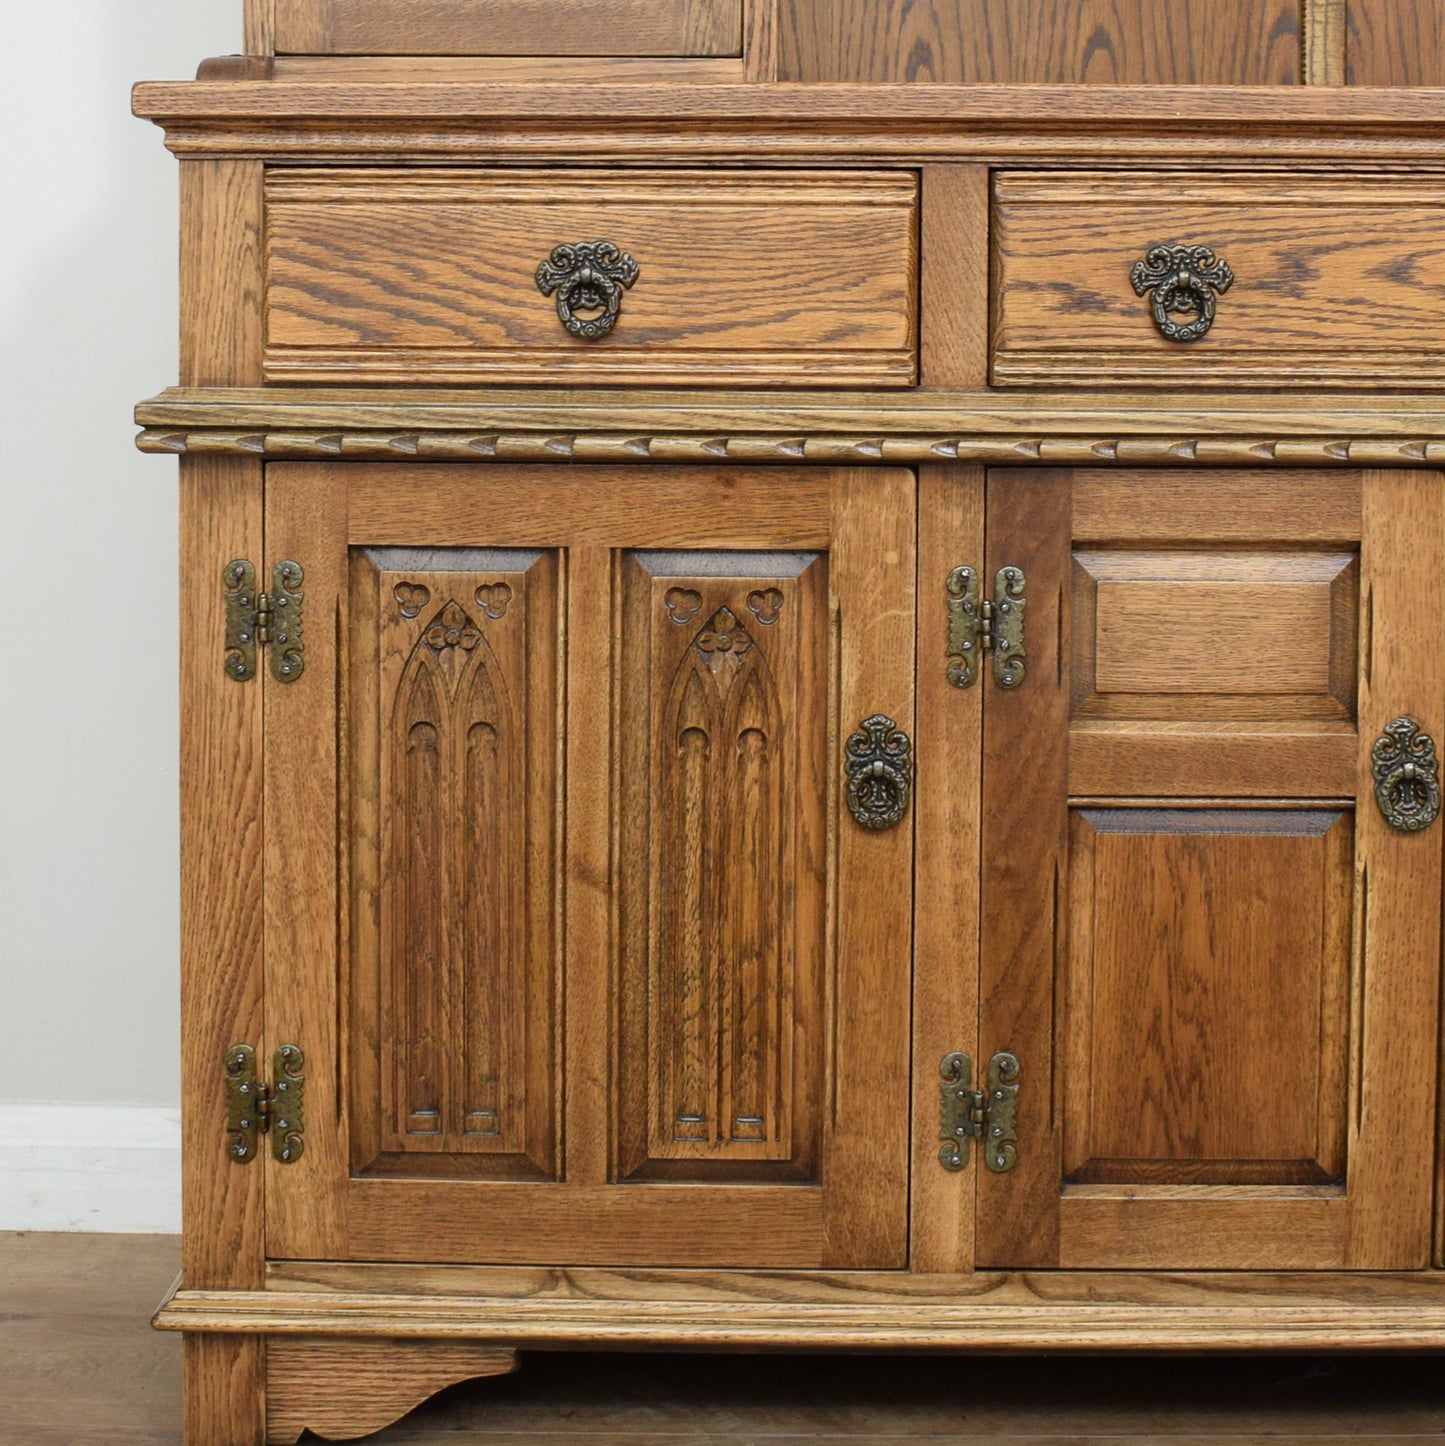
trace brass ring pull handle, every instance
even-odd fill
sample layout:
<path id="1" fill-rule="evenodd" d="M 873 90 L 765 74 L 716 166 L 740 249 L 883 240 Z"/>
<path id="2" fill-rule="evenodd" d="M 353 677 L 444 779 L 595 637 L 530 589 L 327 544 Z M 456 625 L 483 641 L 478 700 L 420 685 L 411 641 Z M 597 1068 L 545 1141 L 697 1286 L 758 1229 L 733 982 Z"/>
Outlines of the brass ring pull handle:
<path id="1" fill-rule="evenodd" d="M 1216 294 L 1226 293 L 1235 279 L 1231 267 L 1206 246 L 1156 245 L 1150 247 L 1144 260 L 1135 264 L 1131 276 L 1133 287 L 1140 297 L 1152 291 L 1151 308 L 1156 327 L 1167 340 L 1182 343 L 1196 342 L 1210 330 L 1216 315 Z M 1189 322 L 1175 321 L 1175 314 L 1193 317 Z"/>
<path id="2" fill-rule="evenodd" d="M 1384 818 L 1391 827 L 1406 833 L 1418 833 L 1429 827 L 1440 814 L 1442 801 L 1435 742 L 1410 717 L 1401 717 L 1391 723 L 1372 748 L 1372 762 L 1376 799 Z"/>
<path id="3" fill-rule="evenodd" d="M 557 314 L 569 333 L 585 341 L 598 341 L 610 334 L 619 317 L 624 289 L 631 289 L 641 273 L 637 261 L 609 241 L 558 246 L 536 271 L 536 282 L 544 296 L 556 295 Z M 599 315 L 583 317 L 577 313 L 601 311 Z"/>
<path id="4" fill-rule="evenodd" d="M 889 717 L 879 714 L 864 721 L 845 745 L 848 808 L 856 822 L 869 831 L 884 831 L 897 826 L 906 814 L 911 796 L 912 780 L 911 740 Z"/>

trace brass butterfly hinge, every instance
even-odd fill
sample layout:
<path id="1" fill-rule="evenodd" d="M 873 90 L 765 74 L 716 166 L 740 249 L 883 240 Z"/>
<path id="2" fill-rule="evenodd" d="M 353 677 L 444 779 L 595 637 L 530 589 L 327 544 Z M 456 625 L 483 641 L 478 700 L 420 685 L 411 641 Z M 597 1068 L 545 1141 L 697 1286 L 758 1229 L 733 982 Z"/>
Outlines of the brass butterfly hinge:
<path id="1" fill-rule="evenodd" d="M 977 682 L 981 654 L 992 654 L 995 680 L 1000 688 L 1015 689 L 1025 680 L 1026 665 L 1024 622 L 1026 604 L 1024 571 L 1016 567 L 1005 567 L 997 573 L 993 600 L 981 600 L 979 576 L 971 566 L 956 567 L 947 578 L 948 640 L 947 674 L 950 684 L 963 690 Z"/>
<path id="2" fill-rule="evenodd" d="M 962 1171 L 969 1162 L 970 1142 L 976 1140 L 983 1146 L 985 1166 L 994 1173 L 1007 1173 L 1017 1162 L 1016 1131 L 1018 1083 L 1022 1065 L 1012 1052 L 997 1052 L 989 1062 L 986 1091 L 972 1089 L 973 1065 L 968 1054 L 957 1052 L 946 1055 L 941 1063 L 941 1123 L 939 1160 L 946 1170 Z"/>
<path id="3" fill-rule="evenodd" d="M 273 1084 L 268 1086 L 258 1078 L 255 1051 L 250 1045 L 236 1045 L 227 1050 L 224 1062 L 227 1104 L 228 1156 L 237 1164 L 247 1164 L 256 1158 L 260 1136 L 270 1134 L 273 1158 L 282 1165 L 294 1164 L 304 1154 L 304 1054 L 298 1046 L 282 1045 L 273 1055 Z"/>
<path id="4" fill-rule="evenodd" d="M 271 674 L 279 683 L 293 683 L 301 677 L 304 667 L 302 630 L 303 620 L 303 569 L 293 561 L 278 561 L 273 570 L 272 592 L 258 592 L 255 566 L 249 560 L 237 559 L 227 565 L 223 573 L 225 609 L 225 672 L 236 681 L 248 681 L 256 677 L 258 648 L 269 648 Z"/>

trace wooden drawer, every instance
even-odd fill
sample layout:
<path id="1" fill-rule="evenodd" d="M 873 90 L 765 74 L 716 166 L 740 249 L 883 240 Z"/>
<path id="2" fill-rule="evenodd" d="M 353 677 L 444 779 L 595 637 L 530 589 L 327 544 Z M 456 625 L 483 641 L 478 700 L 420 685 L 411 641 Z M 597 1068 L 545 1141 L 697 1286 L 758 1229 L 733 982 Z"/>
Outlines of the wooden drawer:
<path id="1" fill-rule="evenodd" d="M 918 180 L 913 173 L 336 171 L 276 170 L 267 181 L 266 377 L 270 381 L 462 383 L 576 382 L 638 384 L 908 385 L 916 381 Z M 625 273 L 610 283 L 619 307 L 612 332 L 592 340 L 569 333 L 558 309 L 568 287 L 543 295 L 537 271 L 558 246 L 610 241 L 635 260 L 638 274 L 629 289 Z M 578 305 L 572 313 L 580 326 L 601 313 Z"/>
<path id="2" fill-rule="evenodd" d="M 1197 386 L 1358 386 L 1369 383 L 1435 389 L 1445 380 L 1445 178 L 1238 175 L 1018 173 L 995 177 L 992 378 L 997 385 L 1154 383 Z M 1195 340 L 1167 340 L 1153 314 L 1162 288 L 1136 294 L 1135 268 L 1157 246 L 1209 247 L 1233 274 L 1208 289 L 1216 310 L 1209 330 Z M 1200 311 L 1172 310 L 1164 321 L 1188 327 L 1201 321 Z M 1175 271 L 1173 260 L 1153 276 Z"/>

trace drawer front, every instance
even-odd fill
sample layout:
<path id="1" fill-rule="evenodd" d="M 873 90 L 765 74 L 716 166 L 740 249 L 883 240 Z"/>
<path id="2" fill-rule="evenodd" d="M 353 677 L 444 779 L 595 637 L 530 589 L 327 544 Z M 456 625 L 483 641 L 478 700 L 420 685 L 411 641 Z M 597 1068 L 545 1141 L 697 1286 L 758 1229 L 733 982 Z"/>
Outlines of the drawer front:
<path id="1" fill-rule="evenodd" d="M 994 185 L 994 274 L 992 376 L 996 385 L 1125 384 L 1358 387 L 1366 377 L 1373 384 L 1439 389 L 1445 377 L 1445 179 L 1239 175 L 1199 178 L 1181 174 L 1079 175 L 1001 174 Z"/>
<path id="2" fill-rule="evenodd" d="M 277 170 L 267 182 L 266 377 L 270 381 L 464 383 L 588 382 L 626 384 L 910 385 L 916 380 L 918 181 L 912 173 L 524 172 L 375 172 Z M 589 265 L 606 276 L 587 293 L 580 248 L 606 241 L 635 262 L 593 256 Z"/>

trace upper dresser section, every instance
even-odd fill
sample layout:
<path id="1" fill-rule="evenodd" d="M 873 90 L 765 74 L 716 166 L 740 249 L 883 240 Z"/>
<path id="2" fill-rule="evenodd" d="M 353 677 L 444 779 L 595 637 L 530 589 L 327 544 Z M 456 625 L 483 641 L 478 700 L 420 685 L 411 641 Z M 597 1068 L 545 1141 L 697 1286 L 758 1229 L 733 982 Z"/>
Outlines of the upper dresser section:
<path id="1" fill-rule="evenodd" d="M 1427 86 L 1445 84 L 1445 0 L 247 0 L 247 47 L 250 54 L 286 57 L 552 57 L 616 65 L 645 60 L 671 62 L 675 77 L 836 82 L 1050 83 L 1251 85 L 1338 84 Z"/>

